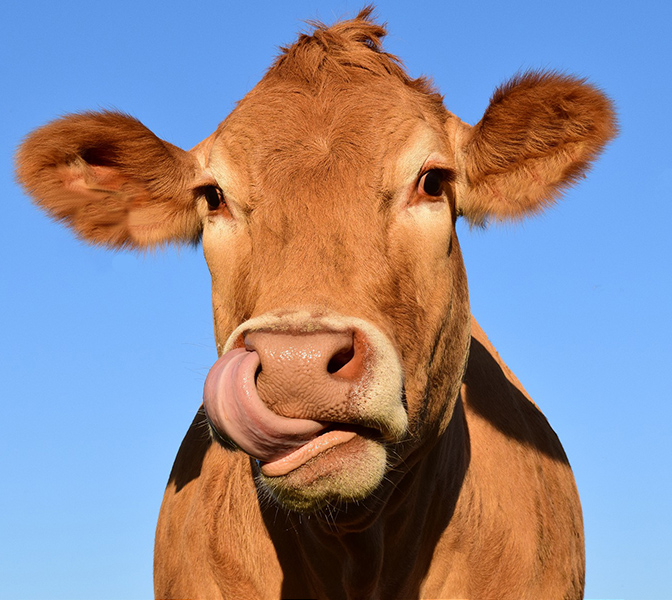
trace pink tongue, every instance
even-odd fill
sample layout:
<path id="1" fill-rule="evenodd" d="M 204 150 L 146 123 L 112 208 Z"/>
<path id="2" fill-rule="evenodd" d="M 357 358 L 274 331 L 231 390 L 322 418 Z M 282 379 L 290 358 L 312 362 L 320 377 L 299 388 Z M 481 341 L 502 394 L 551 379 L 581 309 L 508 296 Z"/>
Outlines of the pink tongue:
<path id="1" fill-rule="evenodd" d="M 270 410 L 258 395 L 255 383 L 255 373 L 260 363 L 259 354 L 240 348 L 231 351 L 220 357 L 211 369 L 206 379 L 203 398 L 206 412 L 210 420 L 217 430 L 229 438 L 239 447 L 252 456 L 264 462 L 277 460 L 304 445 L 316 436 L 326 426 L 316 421 L 283 417 Z"/>

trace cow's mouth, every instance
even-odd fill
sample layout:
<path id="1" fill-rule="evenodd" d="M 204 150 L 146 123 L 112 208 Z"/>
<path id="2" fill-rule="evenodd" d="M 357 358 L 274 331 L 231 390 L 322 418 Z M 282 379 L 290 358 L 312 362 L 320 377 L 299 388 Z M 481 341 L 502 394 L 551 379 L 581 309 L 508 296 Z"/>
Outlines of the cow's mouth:
<path id="1" fill-rule="evenodd" d="M 309 311 L 291 311 L 283 314 L 268 313 L 244 322 L 231 333 L 220 357 L 210 370 L 204 388 L 204 407 L 215 439 L 226 445 L 230 443 L 252 457 L 256 485 L 260 491 L 271 496 L 286 509 L 302 512 L 312 512 L 329 505 L 334 507 L 362 500 L 374 493 L 396 462 L 398 445 L 408 438 L 408 416 L 403 396 L 403 375 L 399 355 L 390 340 L 372 324 L 360 319 L 338 315 L 316 315 Z"/>
<path id="2" fill-rule="evenodd" d="M 358 436 L 377 441 L 383 440 L 383 432 L 371 427 L 358 424 L 287 417 L 275 413 L 260 398 L 256 389 L 255 378 L 259 362 L 258 353 L 236 348 L 222 356 L 212 368 L 206 380 L 204 392 L 204 405 L 209 422 L 220 440 L 229 441 L 259 461 L 262 474 L 269 477 L 279 477 L 287 474 L 319 455 L 337 446 L 346 444 Z"/>
<path id="3" fill-rule="evenodd" d="M 382 441 L 382 435 L 380 431 L 363 426 L 340 423 L 333 423 L 328 425 L 311 440 L 282 457 L 269 461 L 258 461 L 261 473 L 267 477 L 277 477 L 286 475 L 333 448 L 346 444 L 358 436 L 373 440 Z"/>

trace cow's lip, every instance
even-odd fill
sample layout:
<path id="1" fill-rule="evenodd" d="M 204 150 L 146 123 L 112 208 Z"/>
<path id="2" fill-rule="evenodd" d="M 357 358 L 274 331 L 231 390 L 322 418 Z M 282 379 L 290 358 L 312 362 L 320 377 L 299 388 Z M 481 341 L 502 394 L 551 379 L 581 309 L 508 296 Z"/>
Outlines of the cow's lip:
<path id="1" fill-rule="evenodd" d="M 358 436 L 374 439 L 381 440 L 382 436 L 381 432 L 364 426 L 344 423 L 325 423 L 325 428 L 319 432 L 309 441 L 281 457 L 270 461 L 257 461 L 262 474 L 267 477 L 277 477 L 286 475 L 302 466 L 312 459 L 336 446 L 345 444 Z"/>

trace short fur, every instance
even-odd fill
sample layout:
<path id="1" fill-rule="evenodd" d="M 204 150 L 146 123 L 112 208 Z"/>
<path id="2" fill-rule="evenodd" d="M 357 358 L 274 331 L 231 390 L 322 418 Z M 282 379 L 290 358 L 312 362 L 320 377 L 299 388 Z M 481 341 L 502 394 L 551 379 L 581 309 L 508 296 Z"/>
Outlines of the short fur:
<path id="1" fill-rule="evenodd" d="M 362 321 L 396 351 L 404 375 L 402 401 L 409 419 L 405 436 L 399 442 L 344 444 L 309 463 L 326 494 L 315 499 L 301 488 L 304 466 L 285 476 L 265 480 L 253 459 L 212 439 L 200 411 L 181 445 L 166 490 L 156 533 L 155 586 L 157 598 L 366 598 L 581 599 L 584 585 L 583 532 L 580 503 L 569 464 L 556 435 L 470 315 L 466 276 L 454 225 L 459 213 L 474 223 L 521 218 L 539 212 L 580 176 L 616 131 L 610 101 L 585 81 L 554 73 L 526 73 L 497 89 L 481 122 L 472 128 L 447 111 L 427 79 L 409 79 L 398 60 L 382 50 L 384 30 L 365 8 L 355 19 L 327 27 L 319 24 L 282 53 L 266 75 L 210 137 L 188 153 L 169 145 L 127 115 L 105 112 L 64 117 L 30 135 L 17 155 L 19 179 L 40 206 L 91 243 L 142 248 L 173 241 L 201 240 L 212 277 L 215 332 L 219 353 L 241 324 L 301 320 L 301 327 Z M 373 445 L 387 457 L 383 476 L 367 472 L 359 455 Z M 423 193 L 422 178 L 429 168 L 445 173 L 440 196 Z M 224 201 L 219 208 L 207 207 L 203 186 L 220 187 Z M 375 490 L 355 503 L 339 489 Z M 316 404 L 304 417 L 319 420 L 328 408 Z"/>
<path id="2" fill-rule="evenodd" d="M 489 218 L 509 220 L 540 211 L 553 203 L 563 189 L 577 181 L 617 131 L 609 100 L 599 91 L 582 80 L 553 72 L 530 72 L 515 77 L 497 89 L 483 118 L 471 131 L 465 150 L 469 192 L 465 201 L 464 213 L 472 221 L 481 222 Z"/>
<path id="3" fill-rule="evenodd" d="M 136 119 L 120 113 L 106 111 L 99 113 L 89 112 L 56 120 L 28 136 L 17 155 L 17 177 L 26 189 L 51 216 L 70 225 L 82 239 L 112 247 L 145 247 L 170 241 L 198 242 L 200 232 L 199 221 L 193 211 L 195 195 L 191 186 L 196 170 L 196 163 L 188 153 L 158 138 Z"/>

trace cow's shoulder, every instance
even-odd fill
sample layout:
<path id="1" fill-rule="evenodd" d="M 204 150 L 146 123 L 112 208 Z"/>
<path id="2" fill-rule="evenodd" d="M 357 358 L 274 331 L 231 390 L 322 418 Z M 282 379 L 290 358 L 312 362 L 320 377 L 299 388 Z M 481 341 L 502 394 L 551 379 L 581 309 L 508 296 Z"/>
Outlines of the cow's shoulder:
<path id="1" fill-rule="evenodd" d="M 561 597 L 579 597 L 583 588 L 584 559 L 582 517 L 578 494 L 569 462 L 557 436 L 542 413 L 498 354 L 476 321 L 472 317 L 472 339 L 468 364 L 461 392 L 469 443 L 469 465 L 452 524 L 459 529 L 462 522 L 471 526 L 478 522 L 469 544 L 475 559 L 484 569 L 489 563 L 493 573 L 517 573 L 518 585 L 527 579 L 528 589 L 553 590 Z M 513 579 L 498 584 L 516 589 Z"/>

